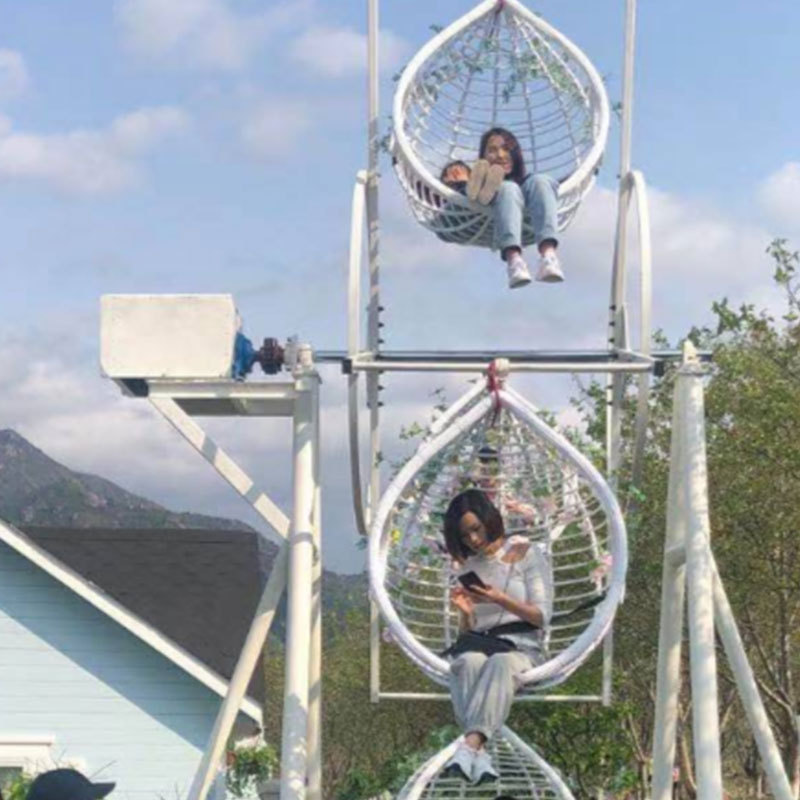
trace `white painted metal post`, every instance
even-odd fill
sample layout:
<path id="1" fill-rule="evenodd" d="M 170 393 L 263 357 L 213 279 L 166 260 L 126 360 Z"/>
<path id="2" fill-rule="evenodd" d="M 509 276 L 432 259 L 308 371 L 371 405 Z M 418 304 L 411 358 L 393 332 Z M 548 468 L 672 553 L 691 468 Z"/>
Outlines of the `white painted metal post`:
<path id="1" fill-rule="evenodd" d="M 682 481 L 687 513 L 686 552 L 689 605 L 690 656 L 693 709 L 693 739 L 699 800 L 722 800 L 722 788 L 713 593 L 714 578 L 711 558 L 704 414 L 703 369 L 695 358 L 687 358 L 680 370 L 679 384 L 684 403 L 685 425 L 681 425 L 684 472 Z M 687 344 L 686 351 L 690 355 L 695 349 Z"/>
<path id="2" fill-rule="evenodd" d="M 686 523 L 685 494 L 680 487 L 684 472 L 682 445 L 684 418 L 679 377 L 674 393 L 672 422 L 671 453 L 667 506 L 667 515 L 662 584 L 653 747 L 652 800 L 671 800 L 673 793 L 673 775 L 678 719 L 678 705 L 681 682 L 681 653 L 684 612 L 685 586 L 685 564 L 683 559 L 676 563 L 670 558 L 670 553 L 685 545 Z"/>
<path id="3" fill-rule="evenodd" d="M 310 349 L 301 347 L 299 365 L 296 375 L 297 398 L 295 402 L 293 446 L 294 459 L 292 525 L 289 538 L 289 577 L 287 597 L 287 648 L 281 765 L 280 800 L 304 800 L 309 769 L 308 729 L 309 725 L 309 672 L 311 645 L 312 596 L 314 549 L 315 453 L 314 406 L 318 399 L 318 377 L 312 368 Z"/>
<path id="4" fill-rule="evenodd" d="M 308 786 L 309 800 L 322 800 L 322 684 L 321 678 L 322 656 L 322 559 L 321 536 L 320 413 L 319 402 L 314 402 L 314 507 L 313 518 L 314 558 L 312 594 L 311 646 L 309 670 L 310 674 L 309 717 L 308 735 L 309 749 L 309 781 Z"/>
<path id="5" fill-rule="evenodd" d="M 380 143 L 379 118 L 379 0 L 368 0 L 368 162 L 367 213 L 370 292 L 368 311 L 367 347 L 374 354 L 378 354 L 381 345 L 380 334 L 380 287 L 379 163 Z M 367 503 L 369 525 L 380 498 L 380 407 L 379 390 L 380 372 L 367 374 L 367 399 L 370 415 L 370 478 Z M 371 657 L 370 678 L 371 700 L 376 703 L 379 698 L 380 664 L 380 619 L 376 604 L 370 601 L 370 641 Z"/>
<path id="6" fill-rule="evenodd" d="M 625 181 L 631 162 L 631 145 L 636 9 L 636 0 L 626 0 L 624 73 L 623 82 L 623 118 L 621 143 L 620 174 L 616 241 L 612 274 L 609 343 L 618 350 L 628 347 L 625 308 L 625 285 L 627 234 L 627 222 Z M 614 374 L 609 376 L 607 386 L 606 440 L 607 470 L 612 486 L 616 490 L 616 479 L 621 463 L 622 418 L 626 377 Z M 610 705 L 612 692 L 613 628 L 605 638 L 603 653 L 603 675 L 602 692 L 604 705 Z"/>

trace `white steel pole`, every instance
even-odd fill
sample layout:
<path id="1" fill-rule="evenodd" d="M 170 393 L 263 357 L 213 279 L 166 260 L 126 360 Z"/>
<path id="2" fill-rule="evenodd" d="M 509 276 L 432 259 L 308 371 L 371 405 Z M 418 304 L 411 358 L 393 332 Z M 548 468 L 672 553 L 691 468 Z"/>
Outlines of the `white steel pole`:
<path id="1" fill-rule="evenodd" d="M 682 443 L 685 422 L 679 376 L 674 393 L 665 544 L 663 565 L 655 714 L 653 744 L 652 800 L 671 800 L 673 795 L 673 777 L 678 719 L 678 705 L 681 682 L 681 654 L 685 592 L 685 558 L 674 564 L 670 557 L 671 552 L 685 545 L 686 525 L 685 495 L 681 486 L 684 470 Z"/>
<path id="2" fill-rule="evenodd" d="M 714 564 L 714 588 L 715 618 L 718 632 L 730 664 L 739 693 L 755 739 L 772 794 L 778 800 L 796 800 L 791 788 L 763 703 L 720 577 Z"/>
<path id="3" fill-rule="evenodd" d="M 321 673 L 322 651 L 322 558 L 321 539 L 320 426 L 320 411 L 317 393 L 315 391 L 314 406 L 314 509 L 313 515 L 314 563 L 312 578 L 312 607 L 310 665 L 309 725 L 308 730 L 309 752 L 309 800 L 322 800 L 322 719 L 321 708 L 322 692 Z"/>
<path id="4" fill-rule="evenodd" d="M 625 25 L 625 47 L 623 71 L 623 88 L 621 138 L 620 174 L 621 180 L 625 180 L 631 169 L 632 132 L 634 86 L 637 0 L 626 0 Z"/>
<path id="5" fill-rule="evenodd" d="M 713 585 L 714 581 L 710 548 L 710 530 L 708 506 L 708 488 L 705 439 L 703 369 L 697 362 L 692 345 L 687 345 L 687 353 L 694 355 L 681 366 L 679 382 L 684 404 L 686 424 L 682 428 L 682 449 L 684 466 L 683 489 L 686 493 L 687 528 L 686 537 L 686 553 L 689 607 L 690 657 L 693 710 L 693 740 L 699 800 L 722 800 L 722 788 L 714 617 Z"/>
<path id="6" fill-rule="evenodd" d="M 379 265 L 380 249 L 379 204 L 379 158 L 380 148 L 379 115 L 379 0 L 368 0 L 368 159 L 367 216 L 370 289 L 368 312 L 367 348 L 375 355 L 380 351 L 381 342 Z M 370 525 L 380 498 L 380 405 L 379 392 L 380 372 L 370 372 L 367 376 L 367 399 L 370 415 L 370 478 L 367 505 L 367 524 Z M 371 600 L 370 609 L 370 692 L 372 702 L 377 702 L 380 688 L 380 619 L 376 604 Z"/>
<path id="7" fill-rule="evenodd" d="M 626 338 L 626 321 L 624 312 L 627 228 L 626 197 L 626 178 L 631 164 L 631 133 L 632 125 L 636 6 L 636 0 L 626 0 L 625 31 L 625 49 L 623 75 L 623 118 L 621 142 L 620 173 L 616 243 L 612 274 L 612 286 L 610 306 L 610 327 L 609 344 L 618 350 L 628 346 Z M 626 378 L 622 375 L 610 375 L 607 384 L 606 446 L 607 454 L 607 469 L 612 485 L 616 490 L 616 477 L 620 468 L 621 455 L 622 418 Z M 605 705 L 610 704 L 612 690 L 613 632 L 609 631 L 604 644 L 603 683 L 602 691 Z"/>
<path id="8" fill-rule="evenodd" d="M 289 578 L 288 585 L 285 692 L 284 697 L 280 800 L 305 800 L 309 766 L 308 730 L 309 726 L 309 672 L 311 645 L 312 589 L 314 557 L 314 502 L 315 498 L 314 407 L 319 378 L 312 370 L 310 348 L 301 348 L 296 380 L 297 397 L 293 422 L 293 505 L 292 526 L 289 539 Z"/>

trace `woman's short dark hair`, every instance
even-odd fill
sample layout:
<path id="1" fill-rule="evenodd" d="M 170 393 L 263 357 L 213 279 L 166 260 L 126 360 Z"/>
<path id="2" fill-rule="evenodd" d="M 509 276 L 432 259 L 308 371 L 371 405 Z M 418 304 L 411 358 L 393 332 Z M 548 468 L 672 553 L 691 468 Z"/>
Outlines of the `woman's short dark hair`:
<path id="1" fill-rule="evenodd" d="M 480 141 L 479 152 L 479 156 L 481 159 L 485 158 L 489 140 L 492 136 L 501 136 L 504 140 L 505 144 L 509 151 L 512 161 L 512 169 L 508 177 L 520 185 L 526 177 L 526 171 L 522 149 L 516 136 L 508 130 L 501 127 L 493 127 L 483 134 Z"/>
<path id="2" fill-rule="evenodd" d="M 463 561 L 475 553 L 463 542 L 459 526 L 462 518 L 465 514 L 470 512 L 474 514 L 486 528 L 488 540 L 493 542 L 505 535 L 504 524 L 501 514 L 484 492 L 477 489 L 470 489 L 461 493 L 452 499 L 444 516 L 444 531 L 445 547 L 452 558 L 459 561 Z"/>

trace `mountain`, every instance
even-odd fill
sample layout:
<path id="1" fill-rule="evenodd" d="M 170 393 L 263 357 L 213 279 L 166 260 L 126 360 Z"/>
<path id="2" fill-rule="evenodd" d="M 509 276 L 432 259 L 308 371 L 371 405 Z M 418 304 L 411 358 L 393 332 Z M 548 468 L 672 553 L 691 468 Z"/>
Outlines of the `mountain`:
<path id="1" fill-rule="evenodd" d="M 73 471 L 52 459 L 13 430 L 0 430 L 0 518 L 24 530 L 29 527 L 115 529 L 153 529 L 254 530 L 242 521 L 186 512 L 173 512 L 156 503 L 126 491 L 110 481 L 95 475 Z M 323 574 L 323 607 L 339 619 L 351 608 L 365 605 L 367 600 L 367 581 L 365 575 L 341 575 L 325 570 Z M 277 546 L 260 536 L 260 560 L 263 574 L 268 574 L 277 551 Z M 280 635 L 284 622 L 281 612 L 276 626 Z"/>
<path id="2" fill-rule="evenodd" d="M 126 491 L 110 481 L 95 475 L 73 471 L 52 459 L 12 429 L 0 430 L 0 518 L 18 526 L 44 526 L 92 528 L 196 528 L 222 530 L 252 530 L 245 522 L 198 514 L 173 512 L 156 503 Z"/>

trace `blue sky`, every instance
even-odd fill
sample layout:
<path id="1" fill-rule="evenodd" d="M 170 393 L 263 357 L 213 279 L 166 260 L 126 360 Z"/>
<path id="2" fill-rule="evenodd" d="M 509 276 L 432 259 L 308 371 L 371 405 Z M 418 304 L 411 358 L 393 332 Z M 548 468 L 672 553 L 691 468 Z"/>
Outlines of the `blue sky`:
<path id="1" fill-rule="evenodd" d="M 0 250 L 4 273 L 2 426 L 14 428 L 72 467 L 98 472 L 173 507 L 243 516 L 241 505 L 143 405 L 121 398 L 97 368 L 98 298 L 105 292 L 232 292 L 252 336 L 299 334 L 320 349 L 343 346 L 345 335 L 345 275 L 352 182 L 365 160 L 364 0 L 182 0 L 48 1 L 0 0 L 3 29 L 0 45 Z M 655 322 L 674 338 L 708 317 L 710 301 L 723 295 L 768 305 L 774 300 L 763 250 L 775 234 L 800 240 L 800 156 L 797 145 L 800 5 L 792 2 L 673 2 L 640 4 L 633 160 L 650 184 L 655 246 Z M 410 222 L 386 162 L 382 192 L 387 340 L 392 347 L 599 346 L 603 343 L 618 148 L 615 129 L 597 189 L 562 242 L 567 284 L 508 293 L 497 261 L 489 254 L 440 244 Z M 539 0 L 531 6 L 583 48 L 607 80 L 612 101 L 621 95 L 623 3 Z M 325 370 L 326 448 L 326 539 L 332 568 L 357 569 L 343 464 L 343 387 L 336 370 Z M 429 24 L 445 24 L 471 8 L 465 0 L 382 0 L 384 65 L 382 110 L 390 111 L 393 73 L 430 36 Z M 283 501 L 288 496 L 286 434 L 264 422 L 257 437 L 237 424 L 216 422 L 211 428 Z M 387 448 L 399 423 L 424 417 L 434 379 L 394 378 L 387 399 Z M 565 382 L 540 379 L 527 384 L 538 402 L 558 408 L 565 403 Z M 454 394 L 462 384 L 445 380 Z"/>

